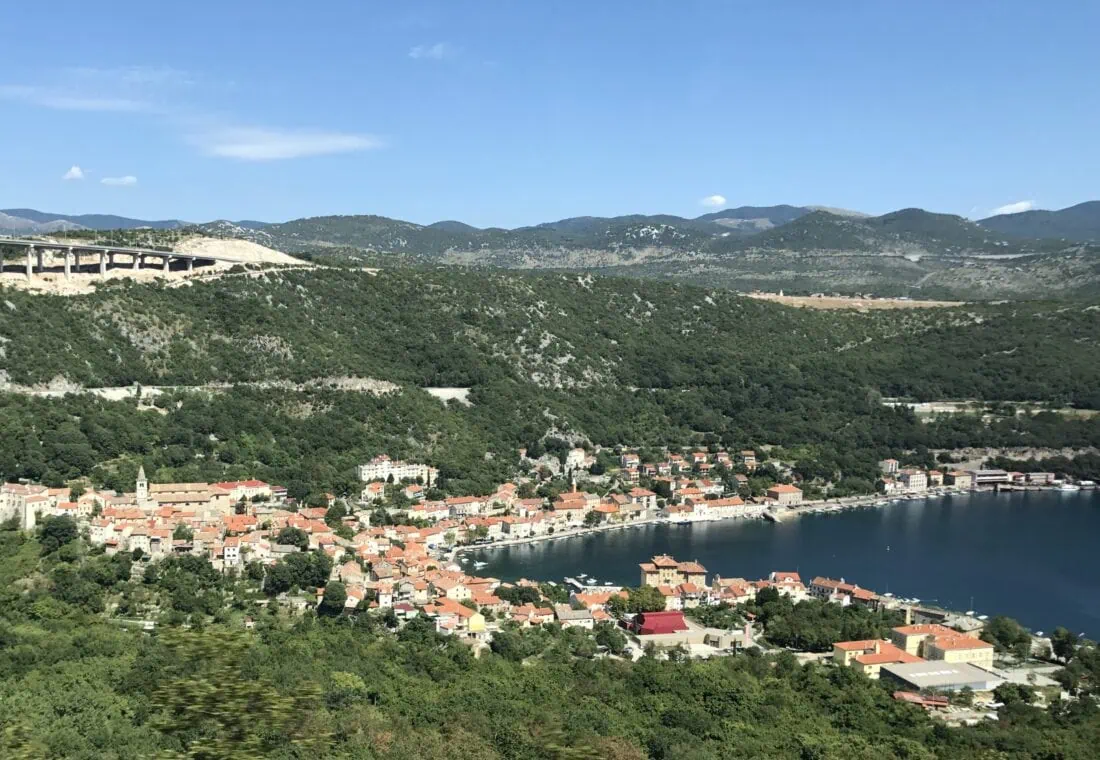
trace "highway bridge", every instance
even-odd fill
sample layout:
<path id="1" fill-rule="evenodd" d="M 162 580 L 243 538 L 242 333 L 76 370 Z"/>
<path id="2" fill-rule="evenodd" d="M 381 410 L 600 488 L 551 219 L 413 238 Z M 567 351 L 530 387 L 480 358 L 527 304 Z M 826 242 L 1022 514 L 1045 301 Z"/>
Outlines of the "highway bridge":
<path id="1" fill-rule="evenodd" d="M 25 265 L 26 276 L 29 281 L 35 272 L 44 273 L 47 253 L 55 259 L 59 254 L 63 259 L 64 277 L 69 278 L 73 272 L 89 271 L 105 277 L 109 267 L 125 266 L 133 270 L 147 268 L 150 260 L 155 260 L 161 272 L 170 272 L 175 261 L 178 271 L 192 272 L 196 265 L 209 265 L 216 262 L 244 263 L 236 259 L 206 255 L 148 249 L 59 242 L 0 237 L 0 249 L 24 249 L 26 254 Z"/>

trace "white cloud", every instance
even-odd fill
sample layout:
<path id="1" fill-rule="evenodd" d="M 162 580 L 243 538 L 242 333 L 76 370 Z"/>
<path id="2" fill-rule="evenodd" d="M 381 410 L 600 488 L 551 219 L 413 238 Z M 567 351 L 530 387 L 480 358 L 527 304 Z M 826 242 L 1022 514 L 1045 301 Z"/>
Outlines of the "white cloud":
<path id="1" fill-rule="evenodd" d="M 441 60 L 453 56 L 456 52 L 452 46 L 444 42 L 440 42 L 433 45 L 418 45 L 411 48 L 408 54 L 410 58 L 416 59 Z"/>
<path id="2" fill-rule="evenodd" d="M 246 127 L 234 127 L 213 130 L 192 137 L 192 141 L 205 155 L 249 161 L 268 161 L 360 151 L 382 147 L 382 140 L 370 135 L 309 130 L 288 130 Z"/>
<path id="3" fill-rule="evenodd" d="M 727 199 L 723 196 L 719 194 L 715 194 L 702 198 L 699 203 L 704 206 L 716 208 L 722 207 L 726 205 Z"/>
<path id="4" fill-rule="evenodd" d="M 62 88 L 20 85 L 0 85 L 0 99 L 16 100 L 47 108 L 58 110 L 83 111 L 132 112 L 146 110 L 146 103 L 127 97 L 104 96 L 81 94 Z"/>
<path id="5" fill-rule="evenodd" d="M 0 100 L 18 101 L 53 110 L 99 112 L 132 112 L 177 135 L 204 155 L 248 161 L 267 161 L 352 152 L 382 147 L 382 141 L 373 135 L 318 129 L 293 129 L 241 126 L 204 110 L 200 105 L 187 102 L 189 94 L 200 90 L 193 86 L 197 78 L 188 72 L 166 67 L 132 66 L 117 68 L 67 68 L 57 70 L 37 82 L 13 84 L 0 82 Z M 446 42 L 412 49 L 411 56 L 439 60 L 455 52 Z M 119 186 L 136 184 L 136 177 L 102 178 L 103 184 Z"/>
<path id="6" fill-rule="evenodd" d="M 102 184 L 110 186 L 131 186 L 136 185 L 138 181 L 136 177 L 132 175 L 124 175 L 126 176 L 114 177 L 104 177 L 101 181 Z"/>
<path id="7" fill-rule="evenodd" d="M 81 167 L 77 165 L 73 165 L 62 177 L 63 180 L 82 180 L 85 178 L 85 174 Z"/>
<path id="8" fill-rule="evenodd" d="M 1023 200 L 998 207 L 992 210 L 989 215 L 993 216 L 1007 214 L 1014 214 L 1035 209 L 1035 202 L 1032 200 Z"/>

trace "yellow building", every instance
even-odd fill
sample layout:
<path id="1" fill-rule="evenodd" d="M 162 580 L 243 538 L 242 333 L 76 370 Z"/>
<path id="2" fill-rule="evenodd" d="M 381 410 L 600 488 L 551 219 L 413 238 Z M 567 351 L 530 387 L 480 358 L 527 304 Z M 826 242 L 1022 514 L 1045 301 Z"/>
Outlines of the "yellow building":
<path id="1" fill-rule="evenodd" d="M 891 664 L 921 662 L 921 658 L 906 652 L 888 641 L 880 640 L 859 640 L 861 641 L 838 642 L 834 644 L 832 659 L 836 664 L 853 667 L 859 670 L 871 679 L 878 679 L 882 665 Z"/>
<path id="2" fill-rule="evenodd" d="M 480 612 L 476 612 L 470 616 L 467 622 L 468 630 L 471 633 L 484 633 L 486 629 L 486 624 L 485 617 Z"/>
<path id="3" fill-rule="evenodd" d="M 960 635 L 957 631 L 938 624 L 918 624 L 898 627 L 891 630 L 891 640 L 893 644 L 911 655 L 920 655 L 923 643 L 930 637 Z"/>
<path id="4" fill-rule="evenodd" d="M 667 555 L 659 555 L 652 558 L 650 563 L 640 563 L 641 579 L 640 585 L 656 586 L 678 586 L 685 583 L 692 584 L 702 587 L 706 586 L 706 569 L 697 562 L 680 562 Z"/>
<path id="5" fill-rule="evenodd" d="M 993 644 L 972 637 L 959 634 L 952 636 L 944 636 L 931 639 L 925 643 L 925 657 L 930 660 L 936 660 L 954 664 L 965 663 L 988 669 L 993 667 L 994 653 L 995 649 Z"/>

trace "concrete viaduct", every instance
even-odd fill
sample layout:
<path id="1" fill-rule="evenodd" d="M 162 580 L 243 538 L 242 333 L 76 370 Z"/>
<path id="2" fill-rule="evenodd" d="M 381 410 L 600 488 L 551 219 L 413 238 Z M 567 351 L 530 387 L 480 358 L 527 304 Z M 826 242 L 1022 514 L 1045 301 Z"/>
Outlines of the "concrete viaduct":
<path id="1" fill-rule="evenodd" d="M 64 276 L 69 279 L 74 268 L 79 272 L 82 257 L 93 257 L 92 266 L 98 265 L 99 274 L 105 277 L 108 265 L 116 265 L 116 256 L 129 257 L 132 270 L 137 270 L 145 266 L 147 259 L 159 259 L 161 270 L 167 273 L 173 260 L 186 262 L 186 271 L 192 272 L 197 261 L 200 265 L 218 262 L 243 263 L 237 259 L 157 250 L 111 246 L 87 245 L 34 240 L 0 238 L 0 248 L 21 248 L 26 250 L 26 275 L 28 280 L 32 279 L 33 272 L 44 272 L 44 256 L 47 251 L 60 252 L 64 259 Z"/>

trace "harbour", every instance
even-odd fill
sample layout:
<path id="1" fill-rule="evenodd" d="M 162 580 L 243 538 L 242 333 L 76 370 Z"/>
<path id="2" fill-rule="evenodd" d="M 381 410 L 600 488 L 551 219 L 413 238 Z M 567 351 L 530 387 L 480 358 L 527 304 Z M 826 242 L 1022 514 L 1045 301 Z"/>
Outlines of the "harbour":
<path id="1" fill-rule="evenodd" d="M 1068 491 L 960 492 L 936 497 L 895 501 L 875 508 L 853 508 L 848 504 L 835 511 L 807 511 L 783 516 L 779 521 L 743 520 L 700 522 L 684 526 L 656 522 L 631 529 L 582 534 L 553 541 L 473 550 L 469 557 L 482 564 L 476 573 L 508 580 L 524 578 L 558 581 L 591 573 L 603 584 L 638 585 L 638 564 L 658 553 L 693 559 L 705 565 L 712 576 L 758 578 L 776 570 L 843 578 L 875 590 L 956 610 L 977 609 L 981 614 L 1013 616 L 1034 630 L 1050 631 L 1059 624 L 1094 637 L 1100 632 L 1100 563 L 1092 549 L 1100 529 L 1100 493 L 1094 490 Z"/>

